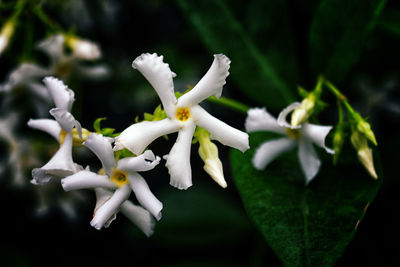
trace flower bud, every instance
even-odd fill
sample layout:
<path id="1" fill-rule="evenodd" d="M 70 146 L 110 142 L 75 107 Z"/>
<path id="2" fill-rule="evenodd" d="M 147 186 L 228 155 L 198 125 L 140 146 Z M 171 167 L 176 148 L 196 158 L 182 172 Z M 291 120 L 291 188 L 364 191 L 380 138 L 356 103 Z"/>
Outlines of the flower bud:
<path id="1" fill-rule="evenodd" d="M 343 124 L 338 124 L 333 135 L 333 149 L 335 152 L 333 159 L 334 164 L 336 164 L 338 160 L 339 155 L 344 143 L 345 137 L 345 135 L 343 129 Z"/>
<path id="2" fill-rule="evenodd" d="M 374 134 L 371 128 L 370 124 L 363 119 L 359 119 L 356 126 L 358 131 L 362 133 L 376 146 L 377 144 L 377 142 Z"/>
<path id="3" fill-rule="evenodd" d="M 373 162 L 372 151 L 368 146 L 368 142 L 365 136 L 357 129 L 353 129 L 352 135 L 351 138 L 351 142 L 356 150 L 357 150 L 358 157 L 361 162 L 373 178 L 376 179 L 378 178 L 377 174 L 376 174 Z"/>
<path id="4" fill-rule="evenodd" d="M 12 20 L 10 20 L 5 23 L 0 32 L 0 55 L 5 50 L 9 43 L 11 37 L 14 31 L 15 25 L 14 21 Z"/>
<path id="5" fill-rule="evenodd" d="M 224 178 L 223 167 L 221 162 L 218 156 L 218 149 L 216 145 L 210 141 L 209 133 L 205 129 L 200 129 L 201 133 L 197 135 L 199 142 L 200 146 L 198 151 L 201 158 L 205 164 L 204 169 L 212 178 L 216 182 L 223 188 L 227 188 L 227 184 Z"/>
<path id="6" fill-rule="evenodd" d="M 87 60 L 95 60 L 101 57 L 101 52 L 97 44 L 94 43 L 90 41 L 79 38 L 75 36 L 68 35 L 65 39 L 66 40 L 66 44 L 70 47 L 72 51 L 74 56 L 80 59 Z"/>
<path id="7" fill-rule="evenodd" d="M 314 109 L 316 100 L 314 93 L 312 92 L 302 101 L 300 106 L 295 109 L 292 114 L 291 121 L 291 125 L 295 127 L 299 125 L 308 120 Z"/>

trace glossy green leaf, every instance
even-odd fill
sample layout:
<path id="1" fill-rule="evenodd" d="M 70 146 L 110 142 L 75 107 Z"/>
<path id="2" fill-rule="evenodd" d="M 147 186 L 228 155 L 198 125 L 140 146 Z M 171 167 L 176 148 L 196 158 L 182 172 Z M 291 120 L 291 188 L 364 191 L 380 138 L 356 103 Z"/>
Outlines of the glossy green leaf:
<path id="1" fill-rule="evenodd" d="M 200 39 L 213 53 L 224 53 L 232 60 L 230 77 L 247 96 L 260 103 L 267 104 L 272 108 L 279 108 L 286 105 L 294 100 L 294 95 L 297 71 L 291 43 L 289 24 L 285 21 L 285 3 L 274 3 L 268 4 L 268 1 L 264 1 L 263 13 L 256 9 L 263 1 L 254 1 L 248 10 L 250 18 L 254 18 L 247 25 L 243 25 L 235 16 L 231 8 L 223 1 L 193 1 L 177 0 L 179 6 L 197 31 Z M 254 42 L 255 36 L 259 37 L 259 43 Z M 269 42 L 263 43 L 267 34 Z M 282 29 L 276 32 L 277 28 Z"/>
<path id="2" fill-rule="evenodd" d="M 342 0 L 323 0 L 318 8 L 314 17 L 310 31 L 310 48 L 311 64 L 315 75 L 323 73 L 329 79 L 335 82 L 341 82 L 347 75 L 353 65 L 357 62 L 365 47 L 368 39 L 375 27 L 379 16 L 386 3 L 386 0 L 356 0 L 352 1 Z"/>
<path id="3" fill-rule="evenodd" d="M 299 165 L 296 151 L 287 152 L 276 159 L 263 171 L 258 171 L 252 166 L 251 159 L 256 148 L 264 141 L 277 138 L 275 134 L 263 133 L 255 133 L 250 135 L 251 150 L 243 154 L 235 150 L 231 151 L 231 157 L 234 179 L 240 193 L 248 214 L 252 218 L 267 241 L 285 266 L 332 266 L 341 255 L 346 247 L 352 239 L 358 225 L 364 214 L 366 208 L 373 199 L 379 189 L 382 179 L 382 174 L 378 171 L 380 178 L 376 180 L 372 179 L 358 162 L 355 152 L 352 150 L 346 155 L 355 160 L 342 162 L 337 167 L 333 167 L 331 157 L 321 150 L 318 151 L 322 159 L 322 166 L 320 172 L 307 188 L 304 184 L 304 177 Z"/>

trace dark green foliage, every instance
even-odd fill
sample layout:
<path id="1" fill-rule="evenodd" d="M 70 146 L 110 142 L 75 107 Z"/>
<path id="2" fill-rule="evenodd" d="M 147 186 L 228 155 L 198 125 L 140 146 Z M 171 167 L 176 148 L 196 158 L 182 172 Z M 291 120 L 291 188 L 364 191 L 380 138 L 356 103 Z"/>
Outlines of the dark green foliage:
<path id="1" fill-rule="evenodd" d="M 334 82 L 340 82 L 344 79 L 351 68 L 357 61 L 365 48 L 366 42 L 375 27 L 378 18 L 386 3 L 386 0 L 356 0 L 352 1 L 340 0 L 323 0 L 319 6 L 314 17 L 310 31 L 310 50 L 311 66 L 315 75 L 322 74 Z"/>
<path id="2" fill-rule="evenodd" d="M 293 54 L 290 31 L 288 27 L 285 4 L 276 2 L 267 4 L 263 1 L 255 1 L 248 7 L 249 25 L 242 24 L 235 16 L 229 6 L 223 1 L 190 1 L 178 0 L 177 2 L 200 36 L 200 40 L 214 53 L 225 53 L 232 60 L 231 73 L 230 77 L 246 95 L 254 100 L 274 108 L 280 108 L 294 100 L 294 96 L 297 72 Z M 255 43 L 254 39 L 258 39 L 259 43 Z M 267 38 L 269 42 L 262 42 Z"/>
<path id="3" fill-rule="evenodd" d="M 250 135 L 251 150 L 243 154 L 232 149 L 231 157 L 234 179 L 238 188 L 247 211 L 283 264 L 287 266 L 330 266 L 335 263 L 351 240 L 368 204 L 372 201 L 380 186 L 383 174 L 378 171 L 379 181 L 373 180 L 357 161 L 355 155 L 350 152 L 352 161 L 341 162 L 337 167 L 332 166 L 330 157 L 325 155 L 322 150 L 318 151 L 322 161 L 322 166 L 319 173 L 308 187 L 304 186 L 305 179 L 301 170 L 296 152 L 292 151 L 280 156 L 275 160 L 263 171 L 258 171 L 252 166 L 251 159 L 256 148 L 264 141 L 276 138 L 276 134 L 256 133 Z"/>

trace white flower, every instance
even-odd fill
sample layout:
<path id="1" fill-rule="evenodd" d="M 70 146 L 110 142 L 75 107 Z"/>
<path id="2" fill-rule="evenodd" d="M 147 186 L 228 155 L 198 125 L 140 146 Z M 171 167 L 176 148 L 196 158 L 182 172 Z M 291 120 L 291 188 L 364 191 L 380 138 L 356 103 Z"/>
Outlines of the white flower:
<path id="1" fill-rule="evenodd" d="M 100 52 L 96 44 L 92 44 L 93 47 L 97 47 L 97 49 L 92 48 L 89 54 L 84 58 L 83 58 L 81 48 L 79 48 L 79 52 L 72 53 L 72 55 L 67 55 L 64 51 L 65 36 L 60 33 L 40 42 L 37 47 L 50 57 L 50 63 L 48 67 L 43 67 L 30 63 L 23 63 L 9 74 L 7 81 L 2 85 L 0 85 L 0 92 L 10 92 L 13 88 L 20 87 L 26 87 L 36 95 L 45 100 L 50 100 L 50 98 L 45 87 L 37 81 L 45 76 L 55 76 L 64 80 L 68 78 L 73 72 L 86 77 L 95 79 L 105 77 L 109 72 L 107 67 L 103 65 L 89 66 L 85 66 L 78 63 L 83 59 L 90 60 L 95 60 L 100 56 Z M 83 46 L 87 47 L 88 45 Z"/>
<path id="2" fill-rule="evenodd" d="M 136 157 L 130 157 L 124 158 L 116 162 L 114 156 L 110 140 L 99 134 L 92 133 L 84 143 L 100 160 L 106 175 L 100 175 L 85 169 L 61 180 L 64 190 L 68 191 L 72 190 L 92 188 L 96 189 L 97 203 L 91 225 L 97 229 L 101 229 L 103 226 L 107 227 L 115 217 L 119 210 L 137 225 L 139 226 L 146 235 L 151 235 L 153 224 L 151 213 L 157 220 L 161 219 L 162 204 L 153 194 L 150 190 L 146 182 L 141 175 L 136 172 L 141 171 L 147 171 L 152 169 L 159 163 L 160 158 L 155 156 L 152 151 L 148 150 Z M 128 200 L 129 194 L 133 191 L 138 201 L 144 209 L 133 204 Z"/>
<path id="3" fill-rule="evenodd" d="M 84 60 L 95 60 L 100 58 L 101 57 L 101 53 L 100 49 L 97 44 L 94 43 L 87 40 L 82 39 L 75 36 L 67 36 L 66 39 L 66 43 L 71 47 L 74 57 Z"/>
<path id="4" fill-rule="evenodd" d="M 150 83 L 156 91 L 159 96 L 167 115 L 167 118 L 159 121 L 145 121 L 138 123 L 132 125 L 123 131 L 116 139 L 114 150 L 120 150 L 126 148 L 136 154 L 140 154 L 152 141 L 161 136 L 169 134 L 174 132 L 178 132 L 178 137 L 169 154 L 166 158 L 166 165 L 169 171 L 171 177 L 170 182 L 171 185 L 180 189 L 186 189 L 192 185 L 190 158 L 191 142 L 196 126 L 202 127 L 211 133 L 211 138 L 217 140 L 223 144 L 245 151 L 249 148 L 248 139 L 248 134 L 238 130 L 217 119 L 204 110 L 198 103 L 212 95 L 220 97 L 225 80 L 229 74 L 230 60 L 225 55 L 219 54 L 214 56 L 214 60 L 209 70 L 193 89 L 183 95 L 177 100 L 174 93 L 173 78 L 177 75 L 170 70 L 169 65 L 163 62 L 163 56 L 146 53 L 136 58 L 133 62 L 132 67 L 140 71 Z"/>
<path id="5" fill-rule="evenodd" d="M 50 110 L 50 113 L 56 120 L 46 119 L 31 119 L 27 122 L 29 127 L 47 132 L 62 144 L 59 149 L 49 162 L 42 167 L 34 169 L 32 173 L 33 178 L 31 182 L 34 184 L 44 184 L 50 181 L 51 178 L 56 177 L 64 177 L 72 174 L 81 169 L 81 167 L 73 162 L 72 157 L 73 134 L 72 131 L 74 126 L 80 138 L 82 139 L 82 129 L 80 124 L 73 116 L 70 112 L 74 101 L 74 92 L 70 89 L 61 81 L 53 77 L 47 77 L 43 80 L 54 102 L 56 107 Z"/>
<path id="6" fill-rule="evenodd" d="M 301 167 L 306 179 L 307 185 L 315 176 L 318 173 L 321 163 L 313 146 L 313 143 L 318 146 L 323 148 L 329 153 L 333 154 L 335 152 L 325 146 L 325 139 L 332 127 L 333 126 L 323 126 L 307 123 L 302 124 L 294 127 L 286 122 L 286 116 L 301 104 L 296 102 L 290 105 L 281 112 L 277 120 L 267 112 L 265 108 L 253 108 L 248 111 L 248 116 L 245 123 L 245 127 L 248 132 L 263 131 L 269 131 L 284 135 L 285 137 L 263 143 L 257 149 L 252 161 L 255 168 L 259 170 L 265 169 L 267 165 L 271 162 L 278 156 L 284 152 L 292 149 L 298 146 L 298 155 Z"/>

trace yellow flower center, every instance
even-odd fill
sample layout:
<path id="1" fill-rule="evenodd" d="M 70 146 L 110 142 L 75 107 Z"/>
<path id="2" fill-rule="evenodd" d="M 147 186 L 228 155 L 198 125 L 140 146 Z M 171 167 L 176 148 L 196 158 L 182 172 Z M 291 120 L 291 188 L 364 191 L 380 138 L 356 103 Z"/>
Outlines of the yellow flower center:
<path id="1" fill-rule="evenodd" d="M 181 107 L 183 108 L 178 108 L 176 111 L 176 118 L 181 121 L 185 121 L 189 119 L 190 117 L 190 112 L 189 108 L 185 107 Z"/>
<path id="2" fill-rule="evenodd" d="M 79 138 L 79 135 L 75 127 L 72 131 L 73 141 L 73 146 L 82 146 L 84 141 L 86 141 L 87 137 L 91 134 L 91 132 L 84 128 L 82 128 L 82 139 Z M 63 144 L 64 141 L 67 134 L 67 133 L 65 130 L 61 129 L 60 136 L 60 144 Z"/>
<path id="3" fill-rule="evenodd" d="M 299 140 L 301 136 L 301 131 L 297 129 L 293 129 L 287 128 L 285 129 L 287 136 L 288 134 L 288 137 L 292 139 Z"/>
<path id="4" fill-rule="evenodd" d="M 129 183 L 129 180 L 127 178 L 127 173 L 119 170 L 118 169 L 114 169 L 112 174 L 110 178 L 111 181 L 115 183 L 118 187 L 120 187 L 124 185 Z"/>

